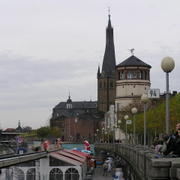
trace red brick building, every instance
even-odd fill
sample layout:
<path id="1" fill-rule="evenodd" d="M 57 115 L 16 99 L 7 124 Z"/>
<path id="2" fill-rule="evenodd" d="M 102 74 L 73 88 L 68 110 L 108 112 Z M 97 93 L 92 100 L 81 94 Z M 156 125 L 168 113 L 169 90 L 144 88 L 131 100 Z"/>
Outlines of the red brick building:
<path id="1" fill-rule="evenodd" d="M 94 141 L 94 137 L 96 130 L 96 129 L 100 128 L 101 124 L 103 120 L 103 114 L 98 113 L 97 110 L 97 102 L 95 101 L 75 101 L 73 102 L 69 96 L 68 100 L 65 102 L 61 102 L 56 106 L 53 109 L 52 117 L 50 121 L 50 126 L 52 127 L 56 127 L 60 128 L 61 133 L 64 140 L 65 141 L 83 141 L 83 139 L 86 139 L 90 141 Z"/>

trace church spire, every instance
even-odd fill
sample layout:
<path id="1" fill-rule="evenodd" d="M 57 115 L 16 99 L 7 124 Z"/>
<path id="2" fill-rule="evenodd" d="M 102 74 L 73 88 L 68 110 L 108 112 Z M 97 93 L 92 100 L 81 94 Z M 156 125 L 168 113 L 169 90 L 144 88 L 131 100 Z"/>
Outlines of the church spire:
<path id="1" fill-rule="evenodd" d="M 109 17 L 108 22 L 108 28 L 112 28 L 111 25 L 111 18 L 110 20 L 111 16 L 110 11 L 110 7 L 108 7 L 108 19 Z"/>
<path id="2" fill-rule="evenodd" d="M 115 68 L 116 64 L 115 55 L 114 40 L 113 33 L 113 29 L 111 25 L 111 21 L 110 8 L 108 11 L 108 25 L 106 29 L 106 46 L 103 60 L 102 73 L 103 75 L 108 76 L 113 76 L 111 75 L 115 73 Z"/>
<path id="3" fill-rule="evenodd" d="M 100 76 L 100 66 L 98 65 L 97 78 Z"/>

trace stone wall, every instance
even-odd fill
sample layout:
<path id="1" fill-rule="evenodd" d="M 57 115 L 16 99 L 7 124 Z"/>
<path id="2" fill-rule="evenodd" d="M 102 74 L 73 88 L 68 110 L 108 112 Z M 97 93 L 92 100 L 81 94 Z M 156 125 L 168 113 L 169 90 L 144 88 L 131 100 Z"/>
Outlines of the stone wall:
<path id="1" fill-rule="evenodd" d="M 144 148 L 143 146 L 136 146 L 125 144 L 96 144 L 95 146 L 95 150 L 103 150 L 118 154 L 120 156 L 128 163 L 132 172 L 130 173 L 134 175 L 133 179 L 136 180 L 180 180 L 180 158 L 165 158 L 167 157 L 162 158 L 158 158 L 158 155 L 153 152 L 153 150 L 148 148 L 148 147 Z"/>

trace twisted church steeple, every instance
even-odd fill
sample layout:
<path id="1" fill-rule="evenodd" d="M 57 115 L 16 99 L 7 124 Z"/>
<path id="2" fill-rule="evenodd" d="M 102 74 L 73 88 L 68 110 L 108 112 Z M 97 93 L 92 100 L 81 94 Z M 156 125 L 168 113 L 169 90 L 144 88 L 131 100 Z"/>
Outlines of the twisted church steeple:
<path id="1" fill-rule="evenodd" d="M 108 25 L 106 29 L 106 44 L 104 56 L 103 60 L 102 73 L 103 75 L 107 77 L 108 76 L 112 76 L 115 72 L 115 68 L 116 64 L 115 55 L 114 40 L 113 33 L 113 27 L 111 25 L 111 16 L 109 13 L 108 17 L 109 17 L 108 21 Z"/>

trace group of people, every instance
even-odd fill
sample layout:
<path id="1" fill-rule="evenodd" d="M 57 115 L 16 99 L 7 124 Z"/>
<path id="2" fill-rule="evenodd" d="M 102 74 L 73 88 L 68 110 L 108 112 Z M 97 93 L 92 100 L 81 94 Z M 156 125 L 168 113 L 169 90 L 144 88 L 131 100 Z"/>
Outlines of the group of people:
<path id="1" fill-rule="evenodd" d="M 112 157 L 109 157 L 104 161 L 103 166 L 103 176 L 107 176 L 108 173 L 111 173 L 112 169 L 113 162 L 113 158 Z"/>
<path id="2" fill-rule="evenodd" d="M 168 157 L 180 157 L 180 123 L 177 123 L 176 126 L 176 132 L 172 134 L 163 136 L 164 137 L 156 137 L 153 144 L 154 146 L 155 152 L 159 154 L 161 154 Z"/>
<path id="3" fill-rule="evenodd" d="M 114 159 L 111 157 L 109 157 L 104 161 L 103 166 L 103 176 L 108 176 L 109 173 L 113 178 L 113 180 L 124 180 L 123 172 L 122 168 L 122 164 L 121 164 L 119 159 L 117 157 Z M 117 160 L 118 164 L 116 162 Z"/>
<path id="4" fill-rule="evenodd" d="M 44 151 L 48 151 L 49 150 L 50 142 L 48 140 L 44 140 L 42 144 L 42 147 Z M 60 138 L 57 138 L 55 141 L 55 147 L 59 149 L 60 147 L 61 149 L 62 142 Z"/>

